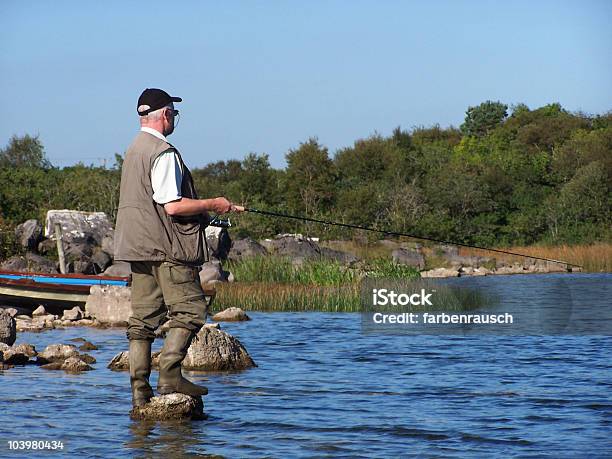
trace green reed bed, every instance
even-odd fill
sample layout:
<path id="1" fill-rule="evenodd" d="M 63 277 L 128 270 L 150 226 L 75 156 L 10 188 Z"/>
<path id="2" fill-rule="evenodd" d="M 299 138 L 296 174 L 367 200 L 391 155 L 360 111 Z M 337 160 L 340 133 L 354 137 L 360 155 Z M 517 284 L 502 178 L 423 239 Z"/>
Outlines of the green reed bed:
<path id="1" fill-rule="evenodd" d="M 307 311 L 352 312 L 361 311 L 361 291 L 364 280 L 396 280 L 399 289 L 415 289 L 415 281 L 419 282 L 420 276 L 416 269 L 381 259 L 375 259 L 365 264 L 349 267 L 344 266 L 334 260 L 308 260 L 297 263 L 288 258 L 267 256 L 250 258 L 239 262 L 227 263 L 226 268 L 234 274 L 236 282 L 228 284 L 217 284 L 217 297 L 214 304 L 214 309 L 219 310 L 230 307 L 240 307 L 247 310 L 266 311 Z M 453 291 L 438 295 L 441 309 L 452 310 L 473 309 L 475 305 L 482 304 L 482 299 L 472 292 Z M 418 310 L 414 307 L 410 310 Z"/>
<path id="2" fill-rule="evenodd" d="M 360 286 L 357 282 L 343 286 L 329 286 L 325 287 L 308 285 L 291 284 L 249 283 L 243 284 L 237 283 L 217 285 L 217 295 L 214 305 L 215 310 L 220 310 L 230 307 L 238 307 L 253 311 L 273 311 L 277 312 L 300 311 L 348 312 L 360 311 Z"/>

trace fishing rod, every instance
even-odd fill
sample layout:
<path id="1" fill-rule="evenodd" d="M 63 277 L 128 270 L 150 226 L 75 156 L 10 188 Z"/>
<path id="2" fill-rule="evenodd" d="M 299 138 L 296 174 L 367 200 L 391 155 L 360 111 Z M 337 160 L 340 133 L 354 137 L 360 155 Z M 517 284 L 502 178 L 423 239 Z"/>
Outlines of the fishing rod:
<path id="1" fill-rule="evenodd" d="M 411 238 L 425 240 L 438 243 L 453 245 L 495 252 L 504 254 L 517 256 L 555 263 L 568 266 L 572 266 L 582 268 L 582 266 L 564 261 L 535 256 L 509 251 L 449 241 L 442 240 L 429 237 L 419 236 L 401 232 L 384 230 L 359 225 L 322 220 L 303 216 L 297 216 L 276 212 L 262 210 L 239 206 L 235 206 L 236 210 L 260 214 L 262 215 L 286 218 L 291 219 L 318 223 L 326 225 L 337 226 L 385 234 L 387 235 L 409 237 Z"/>

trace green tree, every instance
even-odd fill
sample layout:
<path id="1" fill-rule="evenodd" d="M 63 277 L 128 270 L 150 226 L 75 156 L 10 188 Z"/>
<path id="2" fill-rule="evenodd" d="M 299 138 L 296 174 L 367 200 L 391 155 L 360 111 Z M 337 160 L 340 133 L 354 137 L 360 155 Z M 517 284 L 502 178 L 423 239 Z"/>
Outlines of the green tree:
<path id="1" fill-rule="evenodd" d="M 494 129 L 502 124 L 509 114 L 507 112 L 508 106 L 500 102 L 487 101 L 475 107 L 468 107 L 464 123 L 459 127 L 464 135 L 480 137 L 485 136 Z"/>
<path id="2" fill-rule="evenodd" d="M 306 142 L 300 144 L 299 148 L 290 150 L 286 155 L 287 165 L 285 180 L 285 184 L 287 200 L 290 209 L 306 213 L 308 215 L 316 215 L 329 209 L 332 204 L 334 196 L 334 183 L 336 179 L 333 163 L 329 157 L 327 148 L 321 146 L 315 138 L 311 138 Z"/>
<path id="3" fill-rule="evenodd" d="M 43 146 L 38 136 L 31 136 L 27 134 L 22 137 L 12 136 L 6 148 L 0 150 L 0 167 L 29 167 L 47 169 L 52 166 L 46 157 Z"/>

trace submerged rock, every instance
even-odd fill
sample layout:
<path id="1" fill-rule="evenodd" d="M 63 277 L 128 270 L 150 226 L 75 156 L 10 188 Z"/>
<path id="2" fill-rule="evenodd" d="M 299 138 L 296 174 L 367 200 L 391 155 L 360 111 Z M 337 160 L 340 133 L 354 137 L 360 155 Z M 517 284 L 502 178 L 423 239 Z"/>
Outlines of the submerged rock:
<path id="1" fill-rule="evenodd" d="M 249 316 L 245 313 L 245 311 L 240 308 L 235 307 L 231 307 L 219 312 L 212 316 L 212 320 L 219 322 L 220 321 L 246 321 L 251 320 Z"/>
<path id="2" fill-rule="evenodd" d="M 81 346 L 79 346 L 79 350 L 83 351 L 92 350 L 98 350 L 98 347 L 92 343 L 88 341 L 85 340 Z"/>
<path id="3" fill-rule="evenodd" d="M 83 371 L 89 371 L 93 369 L 86 361 L 79 357 L 71 357 L 63 361 L 50 362 L 41 366 L 42 369 L 51 370 L 63 370 L 69 373 L 79 373 Z"/>
<path id="4" fill-rule="evenodd" d="M 194 397 L 184 394 L 174 393 L 172 394 L 162 395 L 154 397 L 146 405 L 139 407 L 134 407 L 129 414 L 132 419 L 143 420 L 178 420 L 185 419 L 198 420 L 205 419 L 204 406 L 201 397 Z"/>

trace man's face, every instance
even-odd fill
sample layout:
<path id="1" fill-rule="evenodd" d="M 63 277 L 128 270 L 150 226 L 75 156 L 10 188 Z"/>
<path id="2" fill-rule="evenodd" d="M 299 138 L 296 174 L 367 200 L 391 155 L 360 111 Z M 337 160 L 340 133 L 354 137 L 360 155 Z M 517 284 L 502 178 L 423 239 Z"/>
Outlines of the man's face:
<path id="1" fill-rule="evenodd" d="M 175 114 L 174 105 L 172 104 L 164 110 L 163 119 L 164 124 L 163 126 L 164 130 L 163 135 L 167 136 L 173 133 L 175 125 Z"/>

